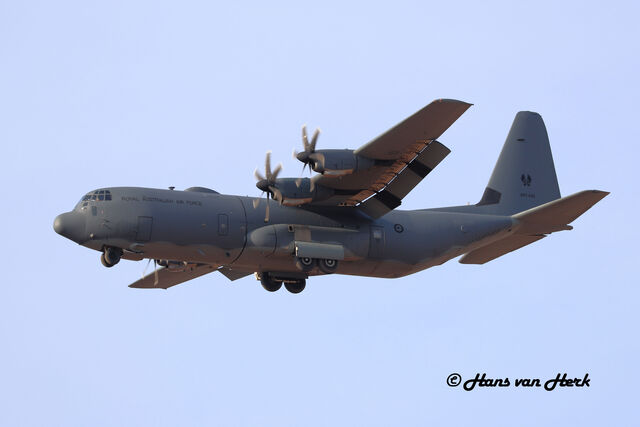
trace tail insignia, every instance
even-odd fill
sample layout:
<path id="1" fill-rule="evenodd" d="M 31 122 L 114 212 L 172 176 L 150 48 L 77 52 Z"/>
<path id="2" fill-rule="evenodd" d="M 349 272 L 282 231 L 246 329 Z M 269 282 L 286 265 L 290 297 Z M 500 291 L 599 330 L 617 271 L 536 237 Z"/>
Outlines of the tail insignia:
<path id="1" fill-rule="evenodd" d="M 528 174 L 522 174 L 520 179 L 525 187 L 527 186 L 531 186 L 532 177 Z"/>

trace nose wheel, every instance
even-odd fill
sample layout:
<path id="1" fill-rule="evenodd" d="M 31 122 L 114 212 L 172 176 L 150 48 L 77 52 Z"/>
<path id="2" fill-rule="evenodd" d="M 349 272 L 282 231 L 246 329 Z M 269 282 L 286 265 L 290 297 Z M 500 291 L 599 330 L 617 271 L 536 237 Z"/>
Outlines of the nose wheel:
<path id="1" fill-rule="evenodd" d="M 112 267 L 117 264 L 120 260 L 123 254 L 123 250 L 119 248 L 109 247 L 105 247 L 102 254 L 100 258 L 103 265 L 108 268 Z"/>

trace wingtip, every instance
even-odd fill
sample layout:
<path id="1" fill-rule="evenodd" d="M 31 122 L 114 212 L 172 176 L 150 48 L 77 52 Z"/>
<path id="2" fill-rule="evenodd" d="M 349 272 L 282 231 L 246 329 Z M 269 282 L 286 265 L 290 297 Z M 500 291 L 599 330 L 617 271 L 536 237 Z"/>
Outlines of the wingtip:
<path id="1" fill-rule="evenodd" d="M 610 194 L 612 194 L 608 191 L 593 189 L 589 189 L 591 190 L 585 190 L 581 193 L 589 193 L 593 194 L 598 195 L 601 197 L 599 198 L 604 198 Z"/>
<path id="2" fill-rule="evenodd" d="M 469 103 L 464 101 L 454 99 L 444 98 L 439 98 L 441 99 L 437 99 L 433 102 L 444 103 L 452 103 L 463 104 L 469 107 L 474 105 L 473 103 Z"/>

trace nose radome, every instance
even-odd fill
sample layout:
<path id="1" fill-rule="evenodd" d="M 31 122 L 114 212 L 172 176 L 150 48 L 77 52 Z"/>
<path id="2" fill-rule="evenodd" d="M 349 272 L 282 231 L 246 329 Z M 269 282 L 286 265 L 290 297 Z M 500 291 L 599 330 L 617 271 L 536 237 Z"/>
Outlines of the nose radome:
<path id="1" fill-rule="evenodd" d="M 85 219 L 82 214 L 75 212 L 68 212 L 59 215 L 55 218 L 53 226 L 55 232 L 78 243 L 85 240 L 84 236 L 85 230 Z"/>
<path id="2" fill-rule="evenodd" d="M 65 214 L 61 214 L 56 217 L 54 221 L 53 227 L 55 232 L 61 235 L 63 235 L 64 231 L 64 222 L 63 215 Z"/>

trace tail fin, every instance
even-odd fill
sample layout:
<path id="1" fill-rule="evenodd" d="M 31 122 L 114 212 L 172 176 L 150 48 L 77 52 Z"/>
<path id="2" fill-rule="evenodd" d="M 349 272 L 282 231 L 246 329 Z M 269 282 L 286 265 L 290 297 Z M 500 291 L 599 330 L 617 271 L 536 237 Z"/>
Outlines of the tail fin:
<path id="1" fill-rule="evenodd" d="M 487 213 L 506 215 L 511 215 L 551 201 L 560 198 L 560 194 L 553 160 L 546 128 L 540 115 L 533 112 L 522 111 L 517 113 L 483 196 L 478 204 Z"/>

